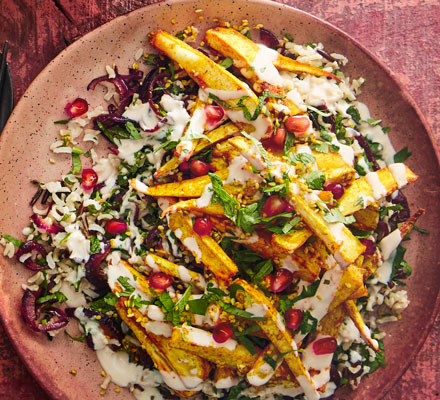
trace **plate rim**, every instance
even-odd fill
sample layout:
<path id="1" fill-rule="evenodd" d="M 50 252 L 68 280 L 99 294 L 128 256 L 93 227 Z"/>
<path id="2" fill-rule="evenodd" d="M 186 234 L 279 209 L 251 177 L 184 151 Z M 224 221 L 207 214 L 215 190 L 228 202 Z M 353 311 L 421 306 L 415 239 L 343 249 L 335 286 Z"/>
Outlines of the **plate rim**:
<path id="1" fill-rule="evenodd" d="M 401 95 L 415 112 L 426 132 L 430 141 L 439 167 L 440 167 L 440 149 L 437 145 L 432 129 L 418 105 L 406 87 L 392 70 L 375 54 L 347 33 L 333 24 L 310 13 L 284 3 L 279 0 L 235 0 L 238 2 L 253 3 L 284 8 L 303 15 L 317 23 L 325 26 L 336 34 L 352 44 L 371 59 L 374 63 L 380 67 L 400 90 Z M 197 4 L 197 0 L 161 0 L 154 3 L 142 6 L 110 20 L 94 28 L 77 39 L 55 56 L 35 77 L 17 102 L 4 128 L 2 133 L 8 130 L 14 118 L 28 94 L 39 81 L 42 75 L 54 65 L 65 53 L 73 51 L 85 41 L 96 35 L 108 25 L 113 24 L 132 18 L 133 15 L 142 13 L 146 9 L 158 8 L 164 5 L 171 6 L 182 3 L 192 3 Z M 40 370 L 33 366 L 32 359 L 25 356 L 20 349 L 20 339 L 11 334 L 8 322 L 0 307 L 0 319 L 7 334 L 17 353 L 29 372 L 48 395 L 55 399 L 62 398 L 65 394 L 60 388 L 43 379 Z M 416 346 L 412 349 L 411 356 L 405 359 L 404 366 L 382 389 L 381 397 L 385 396 L 398 382 L 418 355 L 428 336 L 440 311 L 440 289 L 437 293 L 432 314 Z M 3 133 L 0 137 L 0 147 L 5 136 Z"/>

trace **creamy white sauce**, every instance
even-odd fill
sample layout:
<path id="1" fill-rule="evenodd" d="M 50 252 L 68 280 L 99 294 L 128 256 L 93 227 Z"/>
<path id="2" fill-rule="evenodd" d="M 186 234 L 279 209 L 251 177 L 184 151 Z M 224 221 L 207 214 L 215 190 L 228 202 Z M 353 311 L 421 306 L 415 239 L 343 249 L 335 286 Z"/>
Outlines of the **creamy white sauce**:
<path id="1" fill-rule="evenodd" d="M 388 168 L 391 173 L 396 181 L 399 189 L 403 187 L 408 183 L 406 175 L 406 168 L 404 164 L 402 163 L 396 163 L 389 165 Z"/>
<path id="2" fill-rule="evenodd" d="M 316 338 L 313 342 L 309 343 L 302 354 L 302 360 L 304 367 L 308 370 L 312 369 L 320 372 L 319 375 L 314 375 L 312 379 L 318 388 L 329 382 L 330 378 L 330 365 L 333 357 L 333 353 L 327 354 L 315 354 L 313 347 L 314 342 L 325 337 L 324 335 L 318 334 Z"/>
<path id="3" fill-rule="evenodd" d="M 212 183 L 208 183 L 210 184 L 206 185 L 201 197 L 200 198 L 196 200 L 196 206 L 199 208 L 204 208 L 209 206 L 211 202 L 213 195 L 213 187 Z"/>
<path id="4" fill-rule="evenodd" d="M 384 133 L 379 125 L 372 126 L 365 122 L 362 122 L 358 127 L 359 132 L 370 140 L 374 142 L 380 143 L 383 147 L 382 154 L 386 163 L 388 164 L 392 164 L 394 160 L 394 156 L 395 152 L 394 148 L 389 139 L 388 135 Z M 354 105 L 359 110 L 362 120 L 366 120 L 371 118 L 370 113 L 367 106 L 360 102 L 355 102 Z"/>
<path id="5" fill-rule="evenodd" d="M 265 317 L 266 314 L 268 310 L 267 306 L 265 304 L 253 303 L 252 305 L 245 309 L 247 310 L 244 310 L 252 314 L 256 317 Z"/>
<path id="6" fill-rule="evenodd" d="M 196 344 L 199 346 L 214 348 L 224 348 L 231 351 L 235 350 L 237 346 L 237 341 L 231 338 L 226 341 L 222 343 L 218 343 L 213 339 L 213 335 L 209 332 L 201 329 L 188 326 L 181 328 L 172 328 L 175 329 L 179 329 L 185 337 L 185 341 Z"/>
<path id="7" fill-rule="evenodd" d="M 163 321 L 165 317 L 165 315 L 161 309 L 161 308 L 155 305 L 148 305 L 147 310 L 147 316 L 150 320 L 155 321 Z"/>
<path id="8" fill-rule="evenodd" d="M 250 134 L 254 137 L 259 140 L 265 136 L 269 129 L 271 125 L 269 119 L 262 114 L 259 115 L 256 120 L 252 121 L 247 120 L 244 115 L 242 110 L 227 110 L 226 113 L 229 119 L 233 122 L 245 124 L 253 126 L 255 130 Z"/>
<path id="9" fill-rule="evenodd" d="M 365 178 L 371 187 L 373 191 L 373 195 L 376 200 L 378 200 L 386 196 L 387 195 L 387 191 L 386 189 L 380 180 L 377 172 L 369 172 L 369 173 L 365 175 Z"/>
<path id="10" fill-rule="evenodd" d="M 96 351 L 99 362 L 106 373 L 106 374 L 110 375 L 115 384 L 121 387 L 126 387 L 140 380 L 144 371 L 142 367 L 129 362 L 128 354 L 124 351 L 113 352 L 108 346 Z"/>
<path id="11" fill-rule="evenodd" d="M 74 314 L 76 318 L 80 321 L 84 328 L 85 332 L 91 335 L 94 348 L 97 351 L 106 348 L 109 342 L 103 332 L 99 327 L 99 322 L 95 319 L 91 319 L 85 316 L 83 312 L 83 308 L 80 307 L 75 310 Z"/>
<path id="12" fill-rule="evenodd" d="M 201 260 L 202 256 L 202 253 L 198 245 L 197 240 L 193 237 L 188 237 L 183 240 L 183 242 L 184 246 L 195 256 L 196 260 Z"/>
<path id="13" fill-rule="evenodd" d="M 402 239 L 400 230 L 396 229 L 381 240 L 378 245 L 381 251 L 382 255 L 384 259 L 385 260 L 389 259 L 392 253 L 397 247 L 400 243 Z"/>
<path id="14" fill-rule="evenodd" d="M 250 64 L 258 78 L 262 81 L 271 84 L 271 85 L 282 86 L 283 81 L 278 71 L 274 65 L 273 62 L 277 60 L 279 56 L 278 52 L 262 44 L 258 44 L 259 49 L 254 60 Z"/>
<path id="15" fill-rule="evenodd" d="M 83 293 L 80 291 L 77 292 L 70 282 L 63 281 L 59 290 L 62 293 L 67 297 L 66 304 L 69 307 L 80 307 L 85 305 L 86 303 L 86 299 Z"/>
<path id="16" fill-rule="evenodd" d="M 185 267 L 180 265 L 177 268 L 177 269 L 179 277 L 183 282 L 188 283 L 192 281 L 192 277 L 189 270 Z"/>
<path id="17" fill-rule="evenodd" d="M 125 117 L 135 121 L 139 123 L 140 127 L 144 130 L 153 129 L 157 124 L 159 122 L 155 114 L 148 103 L 143 104 L 139 101 L 137 101 L 136 104 L 132 104 L 127 108 L 123 114 L 123 117 Z"/>
<path id="18" fill-rule="evenodd" d="M 235 157 L 234 157 L 228 167 L 228 176 L 224 183 L 225 184 L 232 183 L 237 181 L 243 184 L 250 180 L 254 180 L 261 183 L 262 178 L 251 171 L 249 168 L 248 162 L 245 157 L 240 155 Z"/>
<path id="19" fill-rule="evenodd" d="M 162 336 L 168 338 L 170 338 L 172 333 L 172 324 L 168 323 L 169 322 L 154 321 L 150 321 L 146 323 L 144 327 L 146 331 L 151 333 L 155 335 Z"/>
<path id="20" fill-rule="evenodd" d="M 227 389 L 231 388 L 235 386 L 239 383 L 240 379 L 238 376 L 234 376 L 232 377 L 228 377 L 222 378 L 218 380 L 214 383 L 214 386 L 218 389 Z"/>
<path id="21" fill-rule="evenodd" d="M 188 160 L 192 154 L 194 149 L 194 145 L 193 140 L 198 138 L 204 132 L 205 126 L 207 119 L 206 114 L 204 108 L 197 108 L 194 112 L 191 118 L 189 125 L 185 134 L 181 139 L 181 141 L 177 147 L 177 149 L 180 153 L 179 160 L 184 161 Z"/>
<path id="22" fill-rule="evenodd" d="M 225 101 L 238 99 L 244 96 L 254 96 L 250 90 L 223 90 L 207 88 L 205 89 L 199 89 L 199 98 L 203 101 L 207 101 L 208 97 L 210 93 L 217 97 L 221 100 Z"/>
<path id="23" fill-rule="evenodd" d="M 307 374 L 305 375 L 301 375 L 296 377 L 296 379 L 300 385 L 303 390 L 307 400 L 317 400 L 321 397 L 316 389 L 316 388 L 307 371 L 306 370 Z"/>

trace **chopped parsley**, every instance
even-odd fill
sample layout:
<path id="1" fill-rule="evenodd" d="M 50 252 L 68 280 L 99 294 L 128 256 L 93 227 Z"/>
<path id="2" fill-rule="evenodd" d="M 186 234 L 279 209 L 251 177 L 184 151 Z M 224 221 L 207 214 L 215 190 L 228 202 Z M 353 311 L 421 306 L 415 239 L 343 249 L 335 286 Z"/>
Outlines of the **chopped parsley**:
<path id="1" fill-rule="evenodd" d="M 325 176 L 322 172 L 318 170 L 315 170 L 310 172 L 304 177 L 309 188 L 317 190 L 323 190 L 323 186 L 326 180 Z"/>
<path id="2" fill-rule="evenodd" d="M 412 154 L 413 153 L 409 152 L 408 147 L 405 147 L 402 149 L 394 155 L 394 162 L 397 163 L 402 163 L 412 155 Z"/>
<path id="3" fill-rule="evenodd" d="M 225 191 L 223 187 L 223 183 L 219 176 L 214 173 L 208 173 L 212 183 L 214 193 L 212 199 L 213 203 L 219 203 L 224 206 L 225 212 L 225 216 L 230 219 L 236 224 L 237 219 L 239 204 L 232 196 Z"/>

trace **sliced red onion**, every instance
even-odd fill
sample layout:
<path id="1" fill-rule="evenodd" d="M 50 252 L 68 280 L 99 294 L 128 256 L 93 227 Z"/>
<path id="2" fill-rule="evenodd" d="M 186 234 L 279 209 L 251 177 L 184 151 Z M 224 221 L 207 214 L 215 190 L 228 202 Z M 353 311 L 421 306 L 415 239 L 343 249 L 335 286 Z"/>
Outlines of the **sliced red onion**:
<path id="1" fill-rule="evenodd" d="M 270 31 L 266 29 L 262 28 L 260 28 L 259 33 L 259 39 L 267 46 L 272 48 L 273 47 L 278 47 L 279 43 L 279 42 L 276 36 Z"/>
<path id="2" fill-rule="evenodd" d="M 337 60 L 328 53 L 325 51 L 321 49 L 316 49 L 317 53 L 321 55 L 324 58 L 331 62 L 337 62 Z"/>
<path id="3" fill-rule="evenodd" d="M 96 319 L 99 323 L 100 326 L 103 330 L 106 336 L 116 339 L 121 342 L 124 337 L 120 324 L 117 323 L 116 320 L 101 312 L 88 308 L 83 308 L 82 313 L 88 318 L 92 319 L 99 316 L 99 319 Z"/>
<path id="4" fill-rule="evenodd" d="M 42 270 L 47 269 L 47 266 L 43 266 L 36 263 L 36 262 L 32 257 L 33 252 L 39 253 L 41 257 L 45 259 L 47 255 L 46 250 L 40 244 L 36 242 L 31 240 L 26 242 L 21 245 L 17 251 L 16 256 L 17 260 L 25 265 L 29 269 L 33 271 L 38 271 Z M 22 261 L 22 257 L 29 254 L 29 257 Z"/>
<path id="5" fill-rule="evenodd" d="M 48 323 L 44 324 L 38 322 L 37 308 L 36 303 L 41 294 L 41 291 L 34 292 L 28 289 L 26 289 L 22 298 L 22 305 L 21 307 L 22 315 L 25 321 L 32 330 L 36 332 L 46 332 L 59 329 L 67 325 L 69 319 L 66 313 L 61 309 L 53 307 L 50 307 L 44 311 L 50 318 Z"/>
<path id="6" fill-rule="evenodd" d="M 119 152 L 118 148 L 111 146 L 109 146 L 108 149 L 110 151 L 114 154 L 117 155 L 119 154 Z"/>
<path id="7" fill-rule="evenodd" d="M 156 125 L 156 126 L 150 129 L 143 129 L 144 132 L 151 133 L 155 132 L 162 128 L 166 123 L 167 121 L 167 117 L 163 117 Z"/>
<path id="8" fill-rule="evenodd" d="M 82 98 L 78 98 L 71 102 L 67 103 L 65 107 L 65 111 L 69 116 L 74 117 L 78 117 L 82 115 L 88 111 L 88 104 L 86 100 Z"/>
<path id="9" fill-rule="evenodd" d="M 153 100 L 153 91 L 156 83 L 162 79 L 168 76 L 168 72 L 158 73 L 158 70 L 154 70 L 156 71 L 152 74 L 151 79 L 148 85 L 147 94 L 147 99 L 150 106 L 153 111 L 159 118 L 163 118 L 163 116 Z"/>
<path id="10" fill-rule="evenodd" d="M 366 239 L 360 239 L 360 241 L 366 248 L 364 252 L 365 255 L 372 255 L 374 254 L 376 250 L 376 246 L 374 242 L 372 240 Z"/>
<path id="11" fill-rule="evenodd" d="M 50 224 L 44 220 L 41 216 L 37 214 L 32 214 L 31 218 L 34 223 L 36 227 L 48 233 L 53 234 L 59 233 L 64 231 L 64 227 L 56 222 L 54 221 Z"/>
<path id="12" fill-rule="evenodd" d="M 360 134 L 355 136 L 356 139 L 361 147 L 364 149 L 366 157 L 367 157 L 368 161 L 372 163 L 372 167 L 373 171 L 376 171 L 380 169 L 380 168 L 367 141 L 365 137 Z"/>
<path id="13" fill-rule="evenodd" d="M 85 273 L 86 279 L 90 282 L 100 291 L 108 288 L 107 281 L 103 273 L 100 268 L 101 262 L 106 258 L 109 253 L 111 248 L 110 244 L 107 240 L 104 244 L 103 249 L 99 253 L 91 255 L 89 259 L 85 265 Z"/>

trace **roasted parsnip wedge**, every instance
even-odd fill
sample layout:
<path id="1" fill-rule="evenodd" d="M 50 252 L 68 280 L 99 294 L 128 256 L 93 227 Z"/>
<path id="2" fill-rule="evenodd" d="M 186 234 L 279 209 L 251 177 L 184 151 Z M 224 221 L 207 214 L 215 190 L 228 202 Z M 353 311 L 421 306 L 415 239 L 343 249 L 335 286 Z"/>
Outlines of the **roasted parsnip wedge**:
<path id="1" fill-rule="evenodd" d="M 237 370 L 239 374 L 244 375 L 251 367 L 256 359 L 257 355 L 252 355 L 247 348 L 240 344 L 234 339 L 230 339 L 223 343 L 219 343 L 215 342 L 210 332 L 198 328 L 187 326 L 173 328 L 170 344 L 173 348 L 178 348 L 200 356 L 219 366 Z"/>
<path id="2" fill-rule="evenodd" d="M 306 200 L 308 193 L 303 189 L 301 184 L 296 179 L 291 177 L 289 187 L 289 201 L 295 210 L 309 227 L 326 245 L 335 258 L 337 262 L 346 267 L 352 263 L 364 252 L 365 248 L 351 233 L 342 223 L 330 223 L 326 221 L 322 214 L 312 208 Z M 265 173 L 269 173 L 268 165 L 262 156 L 250 140 L 243 137 L 235 137 L 228 140 L 241 151 L 242 155 L 248 159 L 254 167 Z M 286 169 L 290 168 L 286 165 Z"/>
<path id="3" fill-rule="evenodd" d="M 242 286 L 245 292 L 237 291 L 237 297 L 242 303 L 247 305 L 246 310 L 256 315 L 267 318 L 263 321 L 257 321 L 258 325 L 275 346 L 280 353 L 284 354 L 284 360 L 302 388 L 308 399 L 319 399 L 319 395 L 313 382 L 308 372 L 304 367 L 299 357 L 297 349 L 297 344 L 285 326 L 282 318 L 270 300 L 261 291 L 251 284 L 241 279 L 238 279 L 233 282 Z"/>
<path id="4" fill-rule="evenodd" d="M 344 215 L 349 215 L 368 206 L 389 195 L 398 189 L 402 188 L 407 184 L 415 181 L 418 177 L 408 167 L 403 164 L 393 164 L 375 172 L 370 172 L 365 176 L 356 180 L 346 189 L 344 194 L 339 200 L 338 210 Z"/>
<path id="5" fill-rule="evenodd" d="M 195 155 L 201 152 L 207 148 L 240 132 L 239 128 L 237 128 L 233 123 L 229 122 L 213 130 L 205 133 L 209 140 L 205 139 L 198 139 L 195 141 L 194 150 L 192 154 Z M 153 177 L 157 178 L 167 175 L 176 169 L 182 162 L 178 157 L 174 156 L 157 170 Z"/>
<path id="6" fill-rule="evenodd" d="M 211 236 L 207 235 L 201 236 L 194 232 L 192 225 L 191 217 L 179 211 L 169 215 L 169 227 L 188 250 L 193 254 L 197 261 L 203 263 L 215 276 L 222 284 L 226 283 L 239 271 L 234 262 L 229 258 L 223 250 Z"/>
<path id="7" fill-rule="evenodd" d="M 194 282 L 194 285 L 201 290 L 204 290 L 206 287 L 206 282 L 203 276 L 196 272 L 190 270 L 185 267 L 171 262 L 153 253 L 150 253 L 146 256 L 145 263 L 154 270 L 159 270 L 167 274 L 177 278 L 187 283 Z"/>
<path id="8" fill-rule="evenodd" d="M 358 330 L 365 341 L 371 348 L 377 352 L 380 352 L 379 346 L 377 341 L 371 337 L 371 333 L 370 329 L 366 325 L 354 301 L 352 300 L 347 300 L 344 305 L 347 312 L 350 317 Z"/>
<path id="9" fill-rule="evenodd" d="M 259 107 L 259 100 L 246 84 L 237 78 L 223 67 L 216 63 L 199 51 L 190 46 L 169 33 L 160 30 L 155 33 L 151 34 L 151 44 L 181 66 L 197 83 L 200 87 L 225 102 L 233 109 L 227 112 L 228 116 L 233 122 L 245 125 L 251 125 L 254 129 L 253 135 L 259 139 L 270 133 L 272 126 L 271 120 L 264 113 L 263 108 Z M 258 114 L 254 120 L 247 120 L 244 116 L 243 109 L 238 106 L 239 99 L 242 98 L 242 103 L 253 116 L 256 110 Z"/>
<path id="10" fill-rule="evenodd" d="M 234 29 L 222 27 L 216 27 L 207 31 L 205 37 L 208 44 L 223 55 L 233 59 L 235 65 L 239 68 L 248 68 L 252 67 L 261 48 L 251 40 Z M 272 62 L 277 69 L 299 73 L 306 73 L 318 76 L 325 76 L 340 81 L 336 76 L 322 69 L 309 65 L 301 63 L 279 54 Z"/>
<path id="11" fill-rule="evenodd" d="M 115 306 L 122 320 L 129 326 L 148 353 L 165 381 L 182 397 L 190 397 L 199 391 L 203 382 L 209 376 L 210 366 L 208 362 L 199 356 L 192 354 L 180 349 L 174 349 L 170 347 L 171 338 L 166 336 L 158 335 L 146 330 L 143 326 L 151 322 L 143 315 L 136 309 L 129 309 L 125 304 L 124 298 L 121 298 Z M 169 335 L 171 335 L 171 326 L 169 329 Z M 160 329 L 156 327 L 156 332 Z"/>

